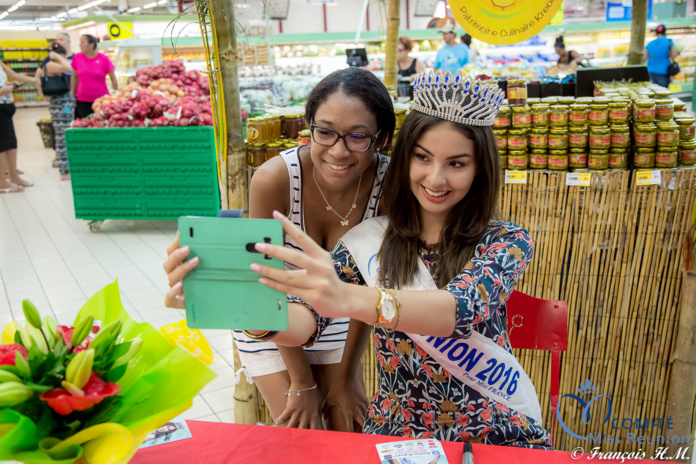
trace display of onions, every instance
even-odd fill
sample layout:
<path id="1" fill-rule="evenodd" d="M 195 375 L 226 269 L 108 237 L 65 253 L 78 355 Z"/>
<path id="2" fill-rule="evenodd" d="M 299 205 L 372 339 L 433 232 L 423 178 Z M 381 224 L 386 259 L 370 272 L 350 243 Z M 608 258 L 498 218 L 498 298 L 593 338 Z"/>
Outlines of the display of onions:
<path id="1" fill-rule="evenodd" d="M 86 119 L 76 119 L 71 127 L 144 127 L 213 125 L 213 121 L 208 79 L 196 71 L 185 71 L 183 61 L 176 61 L 167 61 L 161 65 L 140 69 L 136 73 L 136 83 L 132 83 L 110 95 L 106 95 L 96 100 L 92 106 L 95 113 Z"/>

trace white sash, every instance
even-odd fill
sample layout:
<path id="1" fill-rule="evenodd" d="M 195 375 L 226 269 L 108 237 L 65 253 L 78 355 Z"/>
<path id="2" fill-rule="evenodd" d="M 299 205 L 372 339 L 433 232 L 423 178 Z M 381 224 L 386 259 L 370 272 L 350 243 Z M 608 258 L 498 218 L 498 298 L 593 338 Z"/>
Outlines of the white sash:
<path id="1" fill-rule="evenodd" d="M 462 382 L 482 395 L 524 414 L 542 425 L 542 417 L 539 402 L 533 385 L 525 372 L 513 355 L 490 339 L 477 332 L 472 330 L 470 339 L 444 338 L 414 334 L 406 334 L 448 371 Z M 379 267 L 377 256 L 387 225 L 387 217 L 367 219 L 349 231 L 341 240 L 345 244 L 356 263 L 368 286 L 376 286 Z M 419 259 L 419 271 L 413 284 L 404 290 L 439 290 L 423 262 Z"/>

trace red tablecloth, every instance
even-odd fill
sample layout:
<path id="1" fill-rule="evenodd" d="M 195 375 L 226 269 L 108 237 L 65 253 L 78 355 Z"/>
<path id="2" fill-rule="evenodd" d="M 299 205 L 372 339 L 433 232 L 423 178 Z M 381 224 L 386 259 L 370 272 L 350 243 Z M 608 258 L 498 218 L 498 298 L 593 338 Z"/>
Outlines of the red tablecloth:
<path id="1" fill-rule="evenodd" d="M 267 464 L 271 463 L 294 464 L 320 463 L 335 464 L 380 464 L 375 444 L 399 440 L 395 437 L 306 430 L 211 422 L 187 421 L 193 437 L 186 439 L 139 450 L 130 464 L 188 464 L 192 463 L 221 464 L 237 463 L 250 464 Z M 518 464 L 576 463 L 588 458 L 572 459 L 571 453 L 486 445 L 472 445 L 475 464 Z M 462 463 L 463 443 L 442 442 L 449 464 Z M 625 462 L 648 462 L 627 459 Z"/>

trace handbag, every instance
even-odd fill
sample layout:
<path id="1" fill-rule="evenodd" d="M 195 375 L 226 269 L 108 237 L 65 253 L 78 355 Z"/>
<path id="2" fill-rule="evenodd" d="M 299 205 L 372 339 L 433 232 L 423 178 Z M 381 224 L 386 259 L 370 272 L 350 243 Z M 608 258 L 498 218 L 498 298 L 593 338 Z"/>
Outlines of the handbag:
<path id="1" fill-rule="evenodd" d="M 46 96 L 58 96 L 63 95 L 70 91 L 69 87 L 66 82 L 62 75 L 54 76 L 47 76 L 46 73 L 45 64 L 41 67 L 44 72 L 44 76 L 40 78 L 41 83 L 41 87 L 42 93 Z"/>
<path id="2" fill-rule="evenodd" d="M 668 67 L 667 69 L 667 73 L 670 77 L 674 76 L 680 72 L 680 67 L 678 63 L 674 61 L 672 61 Z"/>

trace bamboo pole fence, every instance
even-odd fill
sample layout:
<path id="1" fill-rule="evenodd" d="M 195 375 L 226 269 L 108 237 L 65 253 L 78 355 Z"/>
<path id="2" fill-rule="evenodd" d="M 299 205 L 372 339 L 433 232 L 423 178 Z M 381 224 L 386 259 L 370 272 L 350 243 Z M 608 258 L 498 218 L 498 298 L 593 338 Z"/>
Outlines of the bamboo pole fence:
<path id="1" fill-rule="evenodd" d="M 692 220 L 696 198 L 696 170 L 692 169 L 662 170 L 660 185 L 637 185 L 635 171 L 592 172 L 590 186 L 567 186 L 565 172 L 528 171 L 527 184 L 504 184 L 500 197 L 499 209 L 500 217 L 526 227 L 535 243 L 534 258 L 517 286 L 518 290 L 539 298 L 567 301 L 568 305 L 568 350 L 562 354 L 560 394 L 577 394 L 578 386 L 588 378 L 596 388 L 596 394 L 606 394 L 612 402 L 598 402 L 587 425 L 581 419 L 582 410 L 577 402 L 561 400 L 559 409 L 565 423 L 579 436 L 602 433 L 602 451 L 634 451 L 640 448 L 649 456 L 661 445 L 628 441 L 628 433 L 650 437 L 671 434 L 666 428 L 636 429 L 612 429 L 612 420 L 602 423 L 607 414 L 612 418 L 639 420 L 665 418 L 672 364 L 681 306 L 683 242 Z M 550 373 L 550 353 L 532 350 L 515 350 L 515 354 L 536 387 L 546 427 L 550 431 L 554 419 L 549 403 Z M 377 387 L 377 370 L 374 350 L 371 343 L 362 360 L 367 395 L 371 398 Z M 557 424 L 555 449 L 569 451 L 580 445 L 588 450 L 593 447 L 586 441 L 575 439 Z M 259 420 L 270 424 L 270 417 L 259 394 L 257 404 Z M 619 443 L 606 443 L 605 436 L 619 437 Z M 683 404 L 686 413 L 694 410 L 694 404 Z"/>

